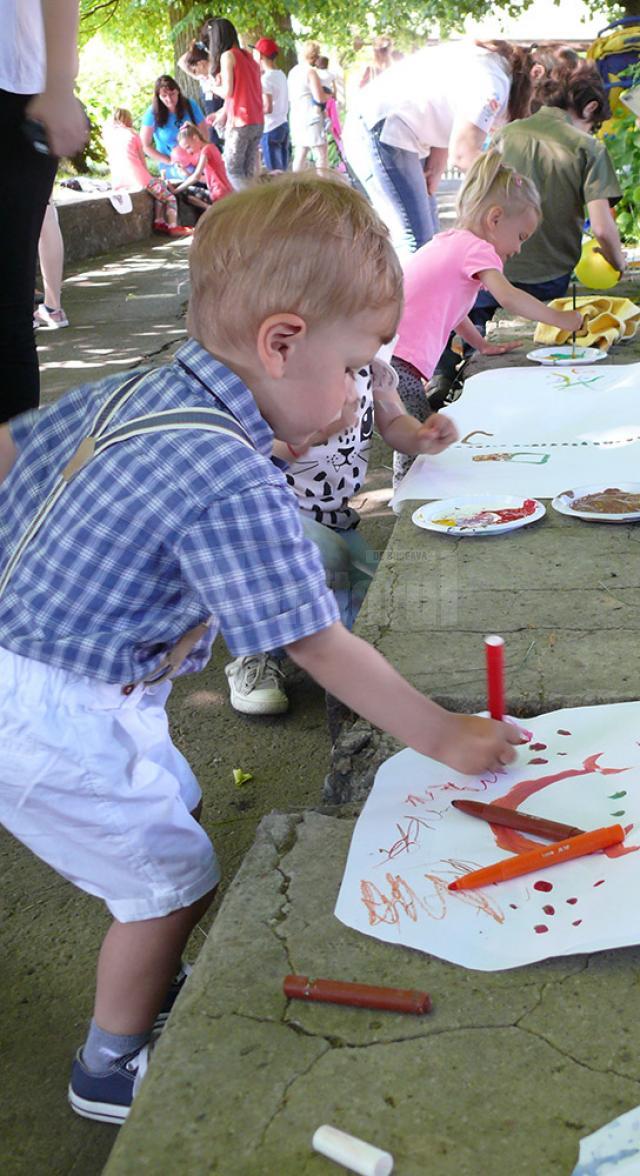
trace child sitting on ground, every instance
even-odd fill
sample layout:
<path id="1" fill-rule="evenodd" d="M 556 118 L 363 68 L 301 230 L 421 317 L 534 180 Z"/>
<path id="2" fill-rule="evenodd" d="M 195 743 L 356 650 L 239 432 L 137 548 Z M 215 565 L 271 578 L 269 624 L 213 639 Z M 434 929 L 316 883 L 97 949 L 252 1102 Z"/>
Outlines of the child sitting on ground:
<path id="1" fill-rule="evenodd" d="M 146 189 L 154 202 L 154 213 L 153 228 L 155 232 L 176 236 L 188 236 L 193 230 L 178 225 L 176 198 L 163 180 L 152 176 L 147 167 L 146 160 L 140 137 L 134 130 L 131 112 L 124 108 L 116 108 L 111 119 L 103 128 L 103 136 L 114 189 L 124 189 L 130 192 Z"/>
<path id="2" fill-rule="evenodd" d="M 397 393 L 398 376 L 387 361 L 392 345 L 381 348 L 372 363 L 353 373 L 356 395 L 355 411 L 348 420 L 342 419 L 309 441 L 308 447 L 299 450 L 276 440 L 273 455 L 286 466 L 286 479 L 297 498 L 304 534 L 316 544 L 323 562 L 328 587 L 334 592 L 343 625 L 351 630 L 375 572 L 379 556 L 367 543 L 359 530 L 360 516 L 349 501 L 361 490 L 366 478 L 374 423 L 386 443 L 405 454 L 440 453 L 458 437 L 452 423 L 444 414 L 434 414 L 423 424 L 407 414 Z M 239 656 L 224 668 L 229 682 L 231 704 L 239 713 L 269 715 L 283 713 L 289 708 L 279 653 L 263 654 Z"/>
<path id="3" fill-rule="evenodd" d="M 492 148 L 472 165 L 458 199 L 457 227 L 439 234 L 409 257 L 404 267 L 405 303 L 392 362 L 398 373 L 400 398 L 409 412 L 423 422 L 431 412 L 423 381 L 429 381 L 452 330 L 484 355 L 500 355 L 520 345 L 516 342 L 491 346 L 467 317 L 481 288 L 489 289 L 501 306 L 515 314 L 571 331 L 578 331 L 583 321 L 579 311 L 558 311 L 510 284 L 502 272 L 505 261 L 519 252 L 523 243 L 536 231 L 540 220 L 540 198 L 533 183 L 503 164 L 501 153 Z M 394 484 L 396 488 L 411 464 L 411 459 L 396 451 L 394 458 Z"/>
<path id="4" fill-rule="evenodd" d="M 0 430 L 0 717 L 6 751 L 0 763 L 0 820 L 23 843 L 81 889 L 104 900 L 114 918 L 100 951 L 93 1021 L 72 1069 L 69 1097 L 75 1112 L 98 1121 L 123 1122 L 145 1069 L 154 1020 L 167 1015 L 177 989 L 172 985 L 188 935 L 211 901 L 220 876 L 213 847 L 197 821 L 201 797 L 194 775 L 170 739 L 165 710 L 170 674 L 204 667 L 219 629 L 235 656 L 280 646 L 330 693 L 404 743 L 464 773 L 492 772 L 513 761 L 522 735 L 512 724 L 447 712 L 407 683 L 378 652 L 343 628 L 316 549 L 303 535 L 299 510 L 281 471 L 270 462 L 274 434 L 297 451 L 356 402 L 353 376 L 395 332 L 402 302 L 402 275 L 386 229 L 366 200 L 343 184 L 302 174 L 248 189 L 214 205 L 200 221 L 190 250 L 191 296 L 187 325 L 191 336 L 168 365 L 78 388 L 44 410 L 18 416 Z"/>
<path id="5" fill-rule="evenodd" d="M 187 122 L 178 131 L 178 146 L 171 152 L 171 160 L 189 173 L 184 181 L 173 189 L 176 195 L 183 191 L 191 197 L 194 204 L 200 201 L 202 208 L 212 204 L 233 192 L 221 153 L 215 144 L 206 140 L 195 125 Z M 200 176 L 204 176 L 204 185 L 201 181 Z"/>

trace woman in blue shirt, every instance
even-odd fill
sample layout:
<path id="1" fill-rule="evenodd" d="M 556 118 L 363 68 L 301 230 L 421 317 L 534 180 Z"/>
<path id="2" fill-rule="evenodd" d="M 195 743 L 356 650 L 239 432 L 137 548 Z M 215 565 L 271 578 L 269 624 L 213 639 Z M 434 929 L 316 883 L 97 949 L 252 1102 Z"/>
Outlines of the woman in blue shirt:
<path id="1" fill-rule="evenodd" d="M 176 81 L 169 75 L 162 75 L 155 81 L 153 102 L 142 118 L 140 134 L 145 153 L 151 158 L 166 166 L 165 171 L 167 178 L 174 179 L 182 178 L 180 171 L 170 160 L 171 152 L 177 145 L 179 128 L 186 122 L 191 122 L 197 125 L 204 138 L 208 140 L 209 129 L 203 111 L 197 102 L 183 95 Z"/>

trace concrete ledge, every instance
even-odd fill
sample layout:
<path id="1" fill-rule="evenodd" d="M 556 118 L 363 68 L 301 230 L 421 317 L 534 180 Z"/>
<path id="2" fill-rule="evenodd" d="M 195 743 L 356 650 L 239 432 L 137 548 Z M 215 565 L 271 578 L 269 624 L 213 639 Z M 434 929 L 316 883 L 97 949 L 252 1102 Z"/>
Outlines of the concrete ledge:
<path id="1" fill-rule="evenodd" d="M 125 214 L 118 213 L 111 204 L 108 192 L 81 193 L 63 189 L 64 194 L 56 193 L 55 200 L 65 247 L 65 264 L 110 252 L 120 246 L 148 238 L 152 231 L 153 204 L 146 192 L 140 191 L 131 194 L 132 212 Z"/>
<path id="2" fill-rule="evenodd" d="M 557 959 L 501 973 L 478 973 L 356 933 L 338 922 L 332 914 L 353 825 L 350 816 L 273 814 L 262 821 L 254 845 L 227 894 L 190 979 L 151 1062 L 150 1069 L 104 1171 L 104 1176 L 133 1176 L 178 1171 L 197 1176 L 328 1176 L 338 1169 L 311 1151 L 311 1134 L 320 1123 L 332 1123 L 393 1153 L 395 1176 L 547 1176 L 571 1172 L 577 1159 L 579 1139 L 640 1101 L 640 1021 L 632 1015 L 640 954 L 637 948 Z M 425 990 L 432 994 L 433 1013 L 421 1017 L 285 1000 L 281 980 L 289 972 Z"/>

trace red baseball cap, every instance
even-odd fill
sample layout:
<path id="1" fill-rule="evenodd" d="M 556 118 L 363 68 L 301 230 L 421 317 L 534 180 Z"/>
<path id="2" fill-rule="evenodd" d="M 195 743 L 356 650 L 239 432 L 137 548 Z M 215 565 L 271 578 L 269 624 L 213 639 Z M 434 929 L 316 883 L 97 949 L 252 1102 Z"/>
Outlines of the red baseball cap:
<path id="1" fill-rule="evenodd" d="M 263 56 L 269 58 L 276 57 L 279 52 L 279 48 L 276 42 L 270 38 L 262 37 L 252 46 Z"/>

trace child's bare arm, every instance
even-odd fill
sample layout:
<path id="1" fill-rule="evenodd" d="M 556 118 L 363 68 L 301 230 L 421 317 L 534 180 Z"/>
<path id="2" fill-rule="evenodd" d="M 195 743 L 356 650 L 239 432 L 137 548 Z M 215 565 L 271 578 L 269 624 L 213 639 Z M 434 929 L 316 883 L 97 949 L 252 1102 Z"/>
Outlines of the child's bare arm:
<path id="1" fill-rule="evenodd" d="M 561 311 L 548 306 L 531 295 L 513 286 L 498 269 L 487 269 L 478 273 L 478 277 L 501 306 L 513 313 L 536 322 L 542 322 L 569 332 L 579 331 L 583 323 L 582 315 L 577 311 Z"/>
<path id="2" fill-rule="evenodd" d="M 205 165 L 204 155 L 201 155 L 193 173 L 189 174 L 184 181 L 173 189 L 174 195 L 179 193 L 191 185 L 196 183 L 201 175 Z"/>
<path id="3" fill-rule="evenodd" d="M 464 773 L 475 774 L 488 770 L 494 771 L 516 759 L 515 745 L 523 741 L 520 734 L 512 725 L 471 716 L 451 714 L 415 689 L 371 646 L 337 623 L 286 648 L 293 661 L 308 672 L 327 690 L 369 721 L 420 752 Z"/>
<path id="4" fill-rule="evenodd" d="M 17 455 L 17 450 L 12 438 L 9 426 L 7 424 L 0 426 L 0 483 L 4 480 L 14 465 Z"/>
<path id="5" fill-rule="evenodd" d="M 468 343 L 483 355 L 497 355 L 504 354 L 521 346 L 519 341 L 497 344 L 489 344 L 472 322 L 468 315 L 455 328 L 456 332 Z"/>
<path id="6" fill-rule="evenodd" d="M 621 275 L 626 265 L 625 257 L 623 252 L 617 227 L 607 199 L 599 199 L 588 202 L 587 208 L 592 230 L 604 257 Z"/>
<path id="7" fill-rule="evenodd" d="M 376 426 L 385 442 L 398 451 L 411 456 L 440 453 L 459 437 L 454 424 L 445 414 L 433 414 L 423 424 L 407 412 L 396 389 L 389 387 L 378 389 L 374 387 L 374 410 Z"/>

